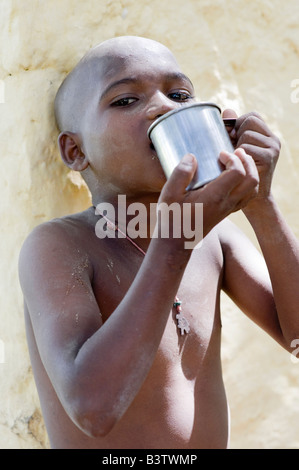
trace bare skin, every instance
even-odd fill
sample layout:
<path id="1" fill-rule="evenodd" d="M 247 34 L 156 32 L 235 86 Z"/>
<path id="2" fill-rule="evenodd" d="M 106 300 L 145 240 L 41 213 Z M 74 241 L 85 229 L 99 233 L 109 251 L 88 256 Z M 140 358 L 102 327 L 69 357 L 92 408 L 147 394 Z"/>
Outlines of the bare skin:
<path id="1" fill-rule="evenodd" d="M 162 448 L 167 449 L 226 448 L 229 440 L 228 410 L 222 378 L 220 356 L 221 326 L 220 291 L 225 290 L 243 311 L 286 349 L 291 351 L 291 342 L 299 333 L 298 307 L 299 256 L 298 243 L 283 219 L 271 194 L 272 176 L 279 152 L 279 142 L 259 116 L 252 114 L 239 117 L 230 135 L 237 149 L 234 154 L 221 153 L 220 157 L 225 169 L 220 177 L 199 190 L 189 192 L 185 190 L 195 171 L 197 161 L 190 155 L 177 167 L 167 183 L 155 154 L 146 136 L 147 129 L 157 117 L 176 107 L 192 102 L 194 91 L 189 79 L 183 75 L 172 54 L 160 44 L 139 38 L 117 38 L 96 48 L 76 70 L 59 92 L 56 102 L 56 114 L 61 131 L 59 142 L 62 158 L 69 167 L 82 173 L 90 188 L 94 206 L 103 201 L 116 204 L 117 194 L 126 194 L 128 203 L 141 202 L 147 207 L 155 202 L 204 203 L 204 238 L 202 246 L 197 250 L 184 249 L 185 239 L 143 238 L 135 240 L 146 252 L 145 257 L 124 238 L 96 238 L 95 226 L 99 218 L 93 207 L 82 213 L 49 222 L 35 229 L 25 242 L 20 257 L 20 280 L 24 294 L 26 327 L 31 360 L 52 448 Z M 261 246 L 264 258 L 227 218 L 230 212 L 243 209 L 254 229 Z M 176 293 L 183 302 L 183 311 L 190 324 L 190 334 L 181 336 L 178 330 L 172 305 Z M 233 110 L 226 110 L 225 117 L 234 116 Z"/>

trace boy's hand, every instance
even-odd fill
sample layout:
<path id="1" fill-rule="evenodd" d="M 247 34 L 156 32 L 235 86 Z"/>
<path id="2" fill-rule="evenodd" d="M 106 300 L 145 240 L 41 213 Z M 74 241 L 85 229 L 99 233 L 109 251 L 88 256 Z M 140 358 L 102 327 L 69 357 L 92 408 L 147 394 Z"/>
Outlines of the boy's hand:
<path id="1" fill-rule="evenodd" d="M 228 109 L 223 112 L 223 118 L 237 118 L 236 123 L 234 128 L 230 130 L 228 129 L 231 140 L 235 148 L 243 148 L 247 154 L 251 156 L 254 160 L 259 174 L 259 188 L 258 197 L 267 198 L 271 192 L 271 187 L 274 170 L 279 156 L 281 144 L 279 140 L 270 130 L 259 114 L 254 112 L 246 114 L 238 118 L 234 111 Z"/>
<path id="2" fill-rule="evenodd" d="M 169 206 L 175 202 L 181 205 L 185 203 L 190 203 L 195 219 L 195 203 L 203 203 L 203 237 L 216 225 L 228 215 L 246 206 L 250 200 L 257 196 L 259 178 L 255 164 L 251 156 L 247 155 L 243 149 L 237 149 L 234 154 L 223 152 L 220 153 L 220 160 L 225 168 L 220 176 L 203 187 L 196 190 L 185 191 L 191 181 L 196 170 L 197 162 L 193 155 L 187 154 L 177 166 L 164 186 L 160 195 L 158 203 L 165 203 Z"/>

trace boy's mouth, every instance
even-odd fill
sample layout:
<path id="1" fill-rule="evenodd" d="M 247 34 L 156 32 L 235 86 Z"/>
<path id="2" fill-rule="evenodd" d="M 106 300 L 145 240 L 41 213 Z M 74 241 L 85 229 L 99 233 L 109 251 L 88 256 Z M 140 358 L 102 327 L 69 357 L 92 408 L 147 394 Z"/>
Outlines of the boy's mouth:
<path id="1" fill-rule="evenodd" d="M 158 158 L 156 150 L 152 142 L 150 140 L 150 147 L 152 155 L 152 160 L 158 160 Z"/>

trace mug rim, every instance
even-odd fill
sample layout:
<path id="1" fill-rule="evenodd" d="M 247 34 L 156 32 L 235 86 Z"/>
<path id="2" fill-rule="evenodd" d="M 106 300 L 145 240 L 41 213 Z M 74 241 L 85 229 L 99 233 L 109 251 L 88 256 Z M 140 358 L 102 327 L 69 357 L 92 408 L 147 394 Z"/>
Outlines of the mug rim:
<path id="1" fill-rule="evenodd" d="M 212 102 L 196 102 L 198 103 L 193 103 L 189 105 L 185 105 L 179 108 L 177 108 L 166 113 L 158 118 L 152 123 L 147 132 L 148 137 L 150 138 L 150 135 L 153 129 L 162 121 L 170 116 L 174 114 L 176 114 L 184 110 L 194 107 L 214 107 L 218 109 L 220 114 L 221 114 L 221 109 L 219 106 Z"/>

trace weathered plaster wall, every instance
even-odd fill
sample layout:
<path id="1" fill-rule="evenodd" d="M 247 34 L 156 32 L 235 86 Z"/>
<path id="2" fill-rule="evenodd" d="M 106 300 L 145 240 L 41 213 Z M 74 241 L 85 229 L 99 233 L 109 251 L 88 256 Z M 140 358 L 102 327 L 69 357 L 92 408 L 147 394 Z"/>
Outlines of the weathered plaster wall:
<path id="1" fill-rule="evenodd" d="M 88 192 L 80 180 L 66 170 L 60 161 L 56 147 L 56 131 L 53 118 L 52 103 L 59 83 L 77 61 L 90 47 L 112 36 L 127 34 L 146 36 L 163 42 L 175 52 L 180 62 L 195 84 L 200 98 L 214 100 L 223 107 L 232 107 L 241 113 L 255 109 L 263 115 L 271 127 L 282 138 L 283 148 L 275 179 L 275 193 L 290 224 L 299 235 L 298 211 L 299 129 L 299 95 L 290 83 L 299 77 L 299 5 L 297 0 L 281 1 L 209 0 L 141 0 L 86 0 L 0 0 L 0 108 L 1 180 L 0 191 L 1 249 L 0 396 L 0 448 L 46 448 L 48 444 L 30 367 L 23 324 L 22 299 L 17 273 L 17 260 L 21 244 L 28 233 L 35 225 L 51 218 L 83 209 L 89 205 Z M 247 320 L 228 300 L 224 297 L 223 338 L 223 359 L 225 380 L 231 405 L 232 425 L 231 448 L 299 448 L 299 365 L 291 362 L 290 357 Z M 251 236 L 250 230 L 241 216 L 235 218 Z"/>

